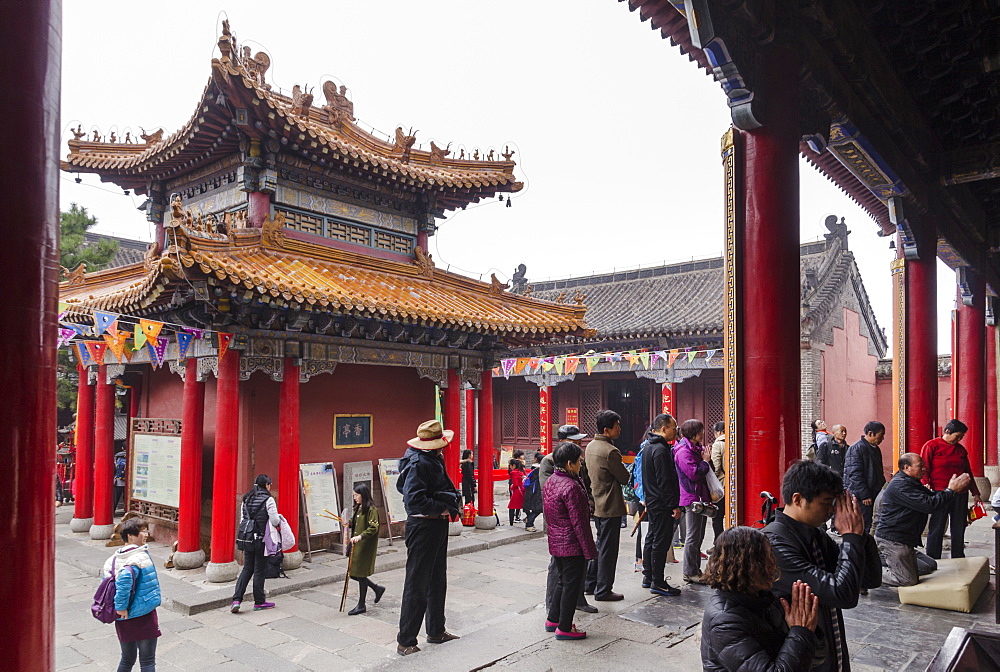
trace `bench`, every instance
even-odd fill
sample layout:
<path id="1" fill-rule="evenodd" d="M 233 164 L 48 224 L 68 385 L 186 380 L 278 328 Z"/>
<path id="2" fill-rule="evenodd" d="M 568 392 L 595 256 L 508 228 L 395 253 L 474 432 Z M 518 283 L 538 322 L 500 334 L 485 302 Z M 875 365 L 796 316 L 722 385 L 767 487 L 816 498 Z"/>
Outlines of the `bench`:
<path id="1" fill-rule="evenodd" d="M 987 557 L 967 557 L 963 558 L 938 560 L 938 569 L 930 575 L 922 577 L 918 585 L 898 588 L 900 604 L 909 604 L 970 613 L 976 601 L 989 582 L 990 575 Z"/>

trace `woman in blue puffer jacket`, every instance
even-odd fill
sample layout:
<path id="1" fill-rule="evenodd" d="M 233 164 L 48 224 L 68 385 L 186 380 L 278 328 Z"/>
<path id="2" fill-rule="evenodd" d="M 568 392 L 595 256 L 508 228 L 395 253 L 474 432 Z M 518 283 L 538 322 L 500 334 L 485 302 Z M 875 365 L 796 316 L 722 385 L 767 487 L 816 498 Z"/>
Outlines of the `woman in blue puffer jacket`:
<path id="1" fill-rule="evenodd" d="M 120 534 L 125 543 L 104 565 L 103 576 L 108 578 L 114 570 L 116 587 L 115 607 L 119 617 L 115 624 L 122 652 L 117 672 L 131 672 L 138 656 L 141 672 L 152 672 L 155 668 L 155 654 L 157 639 L 161 634 L 158 625 L 156 609 L 161 603 L 161 592 L 154 564 L 147 550 L 148 523 L 139 517 L 123 521 L 120 528 Z"/>

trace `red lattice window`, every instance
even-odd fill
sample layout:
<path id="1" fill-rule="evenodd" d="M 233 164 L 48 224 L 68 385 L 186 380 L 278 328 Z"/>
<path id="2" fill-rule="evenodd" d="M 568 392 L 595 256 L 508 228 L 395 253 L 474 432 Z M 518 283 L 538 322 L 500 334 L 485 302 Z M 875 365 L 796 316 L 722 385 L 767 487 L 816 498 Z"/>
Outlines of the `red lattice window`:
<path id="1" fill-rule="evenodd" d="M 724 421 L 724 394 L 722 385 L 706 385 L 705 390 L 705 409 L 706 443 L 714 442 L 715 436 L 712 430 L 716 422 Z"/>
<path id="2" fill-rule="evenodd" d="M 531 417 L 532 419 L 532 406 L 531 401 L 524 388 L 519 388 L 516 394 L 516 414 L 517 418 L 516 427 L 516 434 L 518 439 L 528 439 L 532 433 Z M 537 398 L 535 401 L 535 427 L 537 427 Z"/>
<path id="3" fill-rule="evenodd" d="M 597 413 L 602 410 L 603 402 L 603 396 L 600 384 L 593 386 L 587 386 L 581 387 L 580 394 L 580 421 L 581 431 L 592 436 L 597 433 L 596 418 Z"/>
<path id="4" fill-rule="evenodd" d="M 512 383 L 508 382 L 501 386 L 502 391 L 501 418 L 501 441 L 505 444 L 509 444 L 515 441 L 516 422 L 515 419 L 516 412 L 514 388 Z"/>

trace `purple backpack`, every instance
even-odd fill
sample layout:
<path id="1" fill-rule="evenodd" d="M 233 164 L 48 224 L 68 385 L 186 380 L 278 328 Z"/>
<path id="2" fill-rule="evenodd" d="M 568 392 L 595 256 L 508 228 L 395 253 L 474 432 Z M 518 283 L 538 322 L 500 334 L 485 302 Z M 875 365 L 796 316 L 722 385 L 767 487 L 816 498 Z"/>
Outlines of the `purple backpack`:
<path id="1" fill-rule="evenodd" d="M 115 608 L 116 586 L 116 579 L 115 562 L 117 558 L 113 558 L 110 576 L 103 578 L 94 595 L 94 599 L 91 609 L 92 615 L 103 623 L 113 623 L 119 618 Z M 133 581 L 128 604 L 130 605 L 134 597 L 137 582 Z"/>

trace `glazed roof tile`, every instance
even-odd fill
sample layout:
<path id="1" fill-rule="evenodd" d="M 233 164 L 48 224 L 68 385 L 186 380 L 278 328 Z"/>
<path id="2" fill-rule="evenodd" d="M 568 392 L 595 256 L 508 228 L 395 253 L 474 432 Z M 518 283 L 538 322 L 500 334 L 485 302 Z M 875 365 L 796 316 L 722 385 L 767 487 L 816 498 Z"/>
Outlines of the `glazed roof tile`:
<path id="1" fill-rule="evenodd" d="M 504 335 L 579 335 L 583 333 L 585 307 L 561 305 L 505 292 L 499 287 L 434 268 L 429 259 L 422 264 L 391 261 L 314 243 L 283 237 L 279 214 L 277 222 L 266 221 L 262 229 L 245 229 L 233 244 L 223 236 L 201 240 L 196 233 L 175 224 L 176 241 L 161 258 L 148 256 L 145 263 L 92 273 L 60 285 L 61 300 L 81 307 L 131 313 L 155 305 L 171 283 L 179 285 L 201 279 L 251 290 L 263 298 L 294 302 L 319 313 L 347 313 L 394 321 L 426 323 L 449 328 Z"/>

